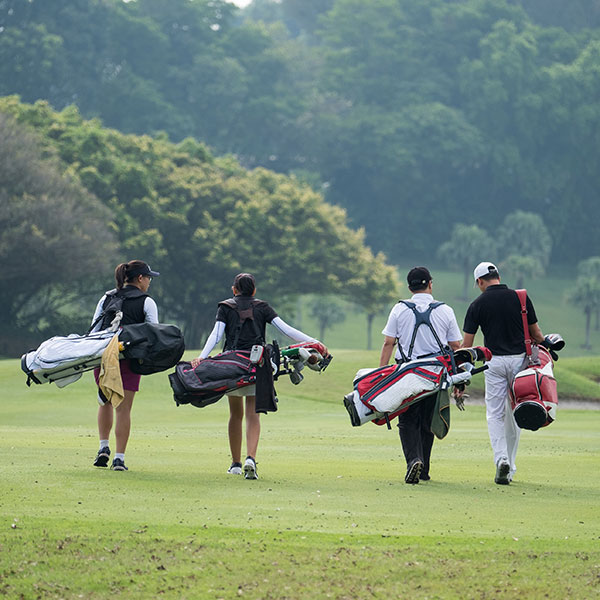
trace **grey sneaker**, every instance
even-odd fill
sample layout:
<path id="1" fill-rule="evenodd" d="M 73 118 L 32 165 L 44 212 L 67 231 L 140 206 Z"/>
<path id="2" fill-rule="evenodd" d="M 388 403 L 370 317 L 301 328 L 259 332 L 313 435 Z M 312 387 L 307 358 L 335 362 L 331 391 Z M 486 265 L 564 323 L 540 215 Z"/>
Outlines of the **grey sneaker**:
<path id="1" fill-rule="evenodd" d="M 109 447 L 104 447 L 98 451 L 97 455 L 93 463 L 93 466 L 100 467 L 107 467 L 108 465 L 110 455 L 110 451 Z"/>
<path id="2" fill-rule="evenodd" d="M 508 461 L 507 457 L 501 457 L 498 461 L 496 468 L 495 483 L 501 485 L 508 485 L 510 482 L 510 465 Z"/>
<path id="3" fill-rule="evenodd" d="M 232 463 L 227 472 L 228 474 L 237 475 L 242 475 L 242 463 L 238 462 L 232 462 Z"/>
<path id="4" fill-rule="evenodd" d="M 420 475 L 424 465 L 422 461 L 416 459 L 408 466 L 405 478 L 405 483 L 410 484 L 419 484 Z"/>
<path id="5" fill-rule="evenodd" d="M 254 480 L 258 479 L 257 468 L 256 463 L 253 457 L 248 456 L 245 461 L 244 468 L 243 466 L 244 475 L 245 479 L 250 479 Z"/>

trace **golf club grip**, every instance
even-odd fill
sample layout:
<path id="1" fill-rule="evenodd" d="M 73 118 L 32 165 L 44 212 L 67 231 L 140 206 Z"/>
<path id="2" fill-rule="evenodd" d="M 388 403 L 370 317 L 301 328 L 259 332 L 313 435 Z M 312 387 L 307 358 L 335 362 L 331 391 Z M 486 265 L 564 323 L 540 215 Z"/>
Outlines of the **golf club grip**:
<path id="1" fill-rule="evenodd" d="M 488 365 L 483 365 L 483 366 L 476 368 L 471 371 L 471 375 L 477 374 L 486 370 L 490 368 L 489 367 Z"/>

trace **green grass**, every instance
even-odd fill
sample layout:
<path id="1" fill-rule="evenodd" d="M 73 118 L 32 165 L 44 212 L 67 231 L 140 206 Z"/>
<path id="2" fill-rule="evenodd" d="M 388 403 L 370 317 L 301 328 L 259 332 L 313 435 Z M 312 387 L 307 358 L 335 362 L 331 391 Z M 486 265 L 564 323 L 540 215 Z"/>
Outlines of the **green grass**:
<path id="1" fill-rule="evenodd" d="M 260 480 L 252 482 L 224 474 L 229 462 L 226 432 L 227 410 L 225 401 L 204 409 L 174 406 L 165 374 L 145 378 L 134 406 L 133 431 L 127 455 L 130 472 L 118 473 L 89 466 L 97 448 L 95 389 L 90 376 L 62 390 L 48 385 L 27 389 L 17 361 L 0 361 L 2 404 L 0 408 L 0 595 L 9 598 L 504 598 L 595 598 L 600 591 L 599 437 L 600 413 L 560 408 L 556 424 L 539 432 L 523 432 L 516 480 L 510 487 L 495 486 L 483 406 L 469 405 L 464 413 L 453 412 L 450 435 L 434 445 L 432 481 L 415 487 L 403 484 L 404 466 L 397 431 L 370 425 L 352 429 L 339 398 L 348 390 L 361 353 L 337 351 L 330 369 L 321 375 L 309 372 L 301 386 L 279 383 L 280 411 L 262 418 L 263 430 L 258 460 Z"/>

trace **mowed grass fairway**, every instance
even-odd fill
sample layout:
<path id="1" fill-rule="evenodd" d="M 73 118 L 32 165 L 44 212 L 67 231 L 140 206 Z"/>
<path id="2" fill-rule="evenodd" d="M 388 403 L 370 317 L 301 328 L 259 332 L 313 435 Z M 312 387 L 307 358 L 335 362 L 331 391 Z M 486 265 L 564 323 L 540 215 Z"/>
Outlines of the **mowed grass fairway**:
<path id="1" fill-rule="evenodd" d="M 133 408 L 133 431 L 126 457 L 130 472 L 120 473 L 90 466 L 97 449 L 96 405 L 92 375 L 62 390 L 46 385 L 27 388 L 17 360 L 0 362 L 0 596 L 11 598 L 518 598 L 597 598 L 600 593 L 600 412 L 575 410 L 560 405 L 557 423 L 542 431 L 523 433 L 516 481 L 510 486 L 495 486 L 483 406 L 469 405 L 464 413 L 453 411 L 450 435 L 434 445 L 432 481 L 413 486 L 403 484 L 405 467 L 397 431 L 369 425 L 353 429 L 341 402 L 358 367 L 376 363 L 376 353 L 338 351 L 329 369 L 321 375 L 310 372 L 297 388 L 287 382 L 279 384 L 280 412 L 262 417 L 263 430 L 258 459 L 260 480 L 251 482 L 225 473 L 229 465 L 226 400 L 202 410 L 187 406 L 175 408 L 165 374 L 144 378 Z"/>

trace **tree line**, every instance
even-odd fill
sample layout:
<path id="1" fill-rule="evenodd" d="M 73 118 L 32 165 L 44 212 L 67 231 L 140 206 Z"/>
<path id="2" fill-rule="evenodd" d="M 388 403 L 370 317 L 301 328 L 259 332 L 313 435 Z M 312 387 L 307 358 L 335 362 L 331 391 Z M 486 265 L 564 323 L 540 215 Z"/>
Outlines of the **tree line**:
<path id="1" fill-rule="evenodd" d="M 328 327 L 346 318 L 336 298 L 344 298 L 365 309 L 367 317 L 367 348 L 372 348 L 372 319 L 397 299 L 399 285 L 396 270 L 386 264 L 383 254 L 374 255 L 364 244 L 364 232 L 349 229 L 344 211 L 328 205 L 304 182 L 259 168 L 249 173 L 230 157 L 215 158 L 205 146 L 189 138 L 176 145 L 163 138 L 128 135 L 102 127 L 99 121 L 85 121 L 73 107 L 56 114 L 44 101 L 28 106 L 14 97 L 0 100 L 0 272 L 0 354 L 13 355 L 53 334 L 87 330 L 92 308 L 101 290 L 111 287 L 114 262 L 141 255 L 164 272 L 153 287 L 166 319 L 183 324 L 190 345 L 199 345 L 212 324 L 215 300 L 225 294 L 234 273 L 245 268 L 258 273 L 261 291 L 289 311 L 297 306 L 297 295 L 311 292 L 322 295 L 305 308 L 318 322 L 321 338 Z M 496 227 L 496 237 L 480 226 L 458 223 L 438 249 L 438 260 L 463 271 L 463 299 L 467 299 L 475 257 L 485 256 L 496 262 L 518 287 L 546 272 L 553 240 L 539 215 L 517 210 Z M 600 326 L 600 257 L 592 255 L 579 263 L 576 282 L 564 299 L 581 308 L 586 320 L 584 347 L 589 348 L 591 328 Z"/>
<path id="2" fill-rule="evenodd" d="M 261 168 L 247 171 L 232 156 L 216 157 L 202 144 L 188 137 L 176 145 L 166 138 L 128 135 L 103 127 L 98 120 L 84 120 L 73 106 L 56 113 L 47 103 L 23 104 L 15 97 L 0 98 L 0 273 L 0 320 L 2 335 L 0 354 L 22 354 L 26 341 L 38 342 L 48 336 L 87 330 L 98 295 L 114 286 L 112 271 L 117 262 L 140 257 L 162 273 L 151 289 L 161 308 L 161 320 L 182 324 L 189 347 L 199 347 L 213 324 L 217 301 L 228 294 L 234 274 L 242 270 L 256 273 L 260 295 L 291 309 L 299 293 L 335 294 L 352 300 L 371 315 L 397 298 L 399 284 L 395 269 L 386 264 L 383 254 L 374 254 L 364 243 L 364 231 L 350 229 L 343 209 L 325 204 L 322 197 L 298 179 Z"/>
<path id="3" fill-rule="evenodd" d="M 541 216 L 552 238 L 552 261 L 569 263 L 599 253 L 600 205 L 597 201 L 596 132 L 599 127 L 600 8 L 596 0 L 520 0 L 434 0 L 424 3 L 411 0 L 256 0 L 242 12 L 223 0 L 138 0 L 126 3 L 119 0 L 6 0 L 0 4 L 0 95 L 19 94 L 24 101 L 48 100 L 58 110 L 75 103 L 85 117 L 100 117 L 107 126 L 138 134 L 164 132 L 177 143 L 191 136 L 207 144 L 215 154 L 232 153 L 247 169 L 259 166 L 295 176 L 323 193 L 329 202 L 346 208 L 352 225 L 365 228 L 367 243 L 392 257 L 432 259 L 437 246 L 456 222 L 487 228 L 518 209 Z"/>

